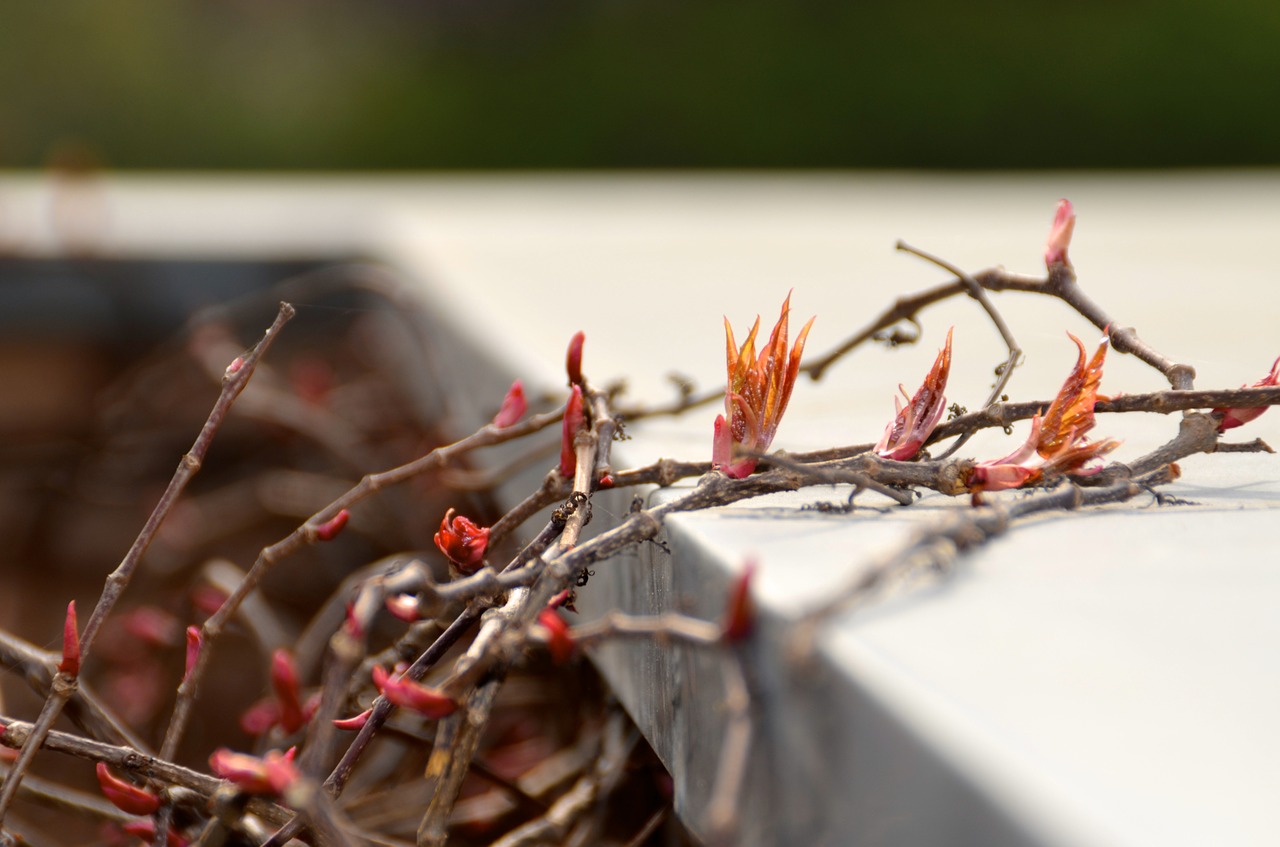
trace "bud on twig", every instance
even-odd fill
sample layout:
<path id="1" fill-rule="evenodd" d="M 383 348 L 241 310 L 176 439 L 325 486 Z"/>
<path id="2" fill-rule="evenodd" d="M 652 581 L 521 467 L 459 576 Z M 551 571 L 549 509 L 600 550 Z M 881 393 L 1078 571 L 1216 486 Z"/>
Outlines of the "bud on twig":
<path id="1" fill-rule="evenodd" d="M 1221 415 L 1222 419 L 1216 430 L 1220 433 L 1241 426 L 1259 417 L 1268 409 L 1267 405 L 1262 407 L 1234 408 L 1219 407 L 1212 410 L 1215 414 Z M 1252 387 L 1257 388 L 1273 386 L 1280 384 L 1280 358 L 1277 358 L 1268 374 L 1250 386 L 1242 386 L 1242 388 Z"/>
<path id="2" fill-rule="evenodd" d="M 199 627 L 189 626 L 186 631 L 186 646 L 185 667 L 183 679 L 184 684 L 189 678 L 198 661 L 203 644 Z"/>
<path id="3" fill-rule="evenodd" d="M 419 620 L 419 603 L 416 595 L 398 594 L 386 597 L 385 606 L 390 614 L 400 620 L 411 623 Z"/>
<path id="4" fill-rule="evenodd" d="M 578 331 L 571 339 L 566 358 L 566 368 L 569 384 L 573 386 L 579 386 L 583 384 L 583 378 L 581 366 L 585 336 L 584 332 Z"/>
<path id="5" fill-rule="evenodd" d="M 565 410 L 563 421 L 561 454 L 559 468 L 560 476 L 565 479 L 573 479 L 576 469 L 576 454 L 575 441 L 577 433 L 586 426 L 582 390 L 578 385 L 574 385 Z"/>
<path id="6" fill-rule="evenodd" d="M 1067 254 L 1073 231 L 1075 220 L 1075 214 L 1072 204 L 1067 199 L 1061 199 L 1058 204 L 1045 249 L 1044 257 L 1046 268 L 1051 269 L 1056 266 L 1072 267 Z"/>
<path id="7" fill-rule="evenodd" d="M 489 528 L 479 526 L 464 516 L 455 516 L 455 509 L 450 508 L 442 520 L 440 529 L 433 537 L 438 548 L 461 573 L 468 574 L 474 573 L 483 564 L 490 532 Z"/>
<path id="8" fill-rule="evenodd" d="M 395 705 L 411 709 L 429 718 L 436 719 L 452 714 L 459 707 L 455 701 L 437 690 L 422 685 L 402 675 L 392 676 L 380 666 L 373 666 L 372 677 L 375 686 L 387 700 Z"/>
<path id="9" fill-rule="evenodd" d="M 99 762 L 96 767 L 97 776 L 103 795 L 114 805 L 121 810 L 134 815 L 150 815 L 160 807 L 161 801 L 158 795 L 115 776 L 105 763 Z"/>
<path id="10" fill-rule="evenodd" d="M 512 426 L 522 418 L 527 410 L 527 402 L 521 380 L 517 379 L 513 382 L 505 396 L 498 412 L 492 420 L 493 425 L 500 428 Z"/>
<path id="11" fill-rule="evenodd" d="M 372 715 L 372 709 L 370 708 L 352 717 L 344 719 L 336 719 L 331 722 L 336 728 L 348 731 L 357 731 L 362 729 Z"/>
<path id="12" fill-rule="evenodd" d="M 81 656 L 75 600 L 68 603 L 64 627 L 62 659 L 58 666 L 59 671 L 73 677 L 78 676 L 80 668 L 80 660 Z"/>
<path id="13" fill-rule="evenodd" d="M 348 522 L 350 515 L 349 511 L 344 508 L 339 511 L 334 517 L 329 520 L 314 527 L 314 533 L 316 538 L 321 541 L 329 541 L 334 539 L 342 530 Z"/>
<path id="14" fill-rule="evenodd" d="M 271 673 L 271 681 L 279 706 L 279 721 L 282 728 L 286 733 L 294 733 L 305 724 L 307 719 L 299 697 L 299 682 L 295 665 L 292 656 L 287 650 L 281 648 L 274 651 L 272 658 Z"/>
<path id="15" fill-rule="evenodd" d="M 268 751 L 261 759 L 250 755 L 235 752 L 227 748 L 219 748 L 209 757 L 209 765 L 214 774 L 232 783 L 249 794 L 265 794 L 280 793 L 299 777 L 298 773 L 293 764 L 297 747 L 292 747 L 282 754 L 279 750 Z"/>
<path id="16" fill-rule="evenodd" d="M 575 644 L 566 622 L 552 608 L 546 608 L 539 613 L 538 622 L 547 632 L 547 648 L 555 664 L 564 664 L 571 658 L 576 648 Z"/>

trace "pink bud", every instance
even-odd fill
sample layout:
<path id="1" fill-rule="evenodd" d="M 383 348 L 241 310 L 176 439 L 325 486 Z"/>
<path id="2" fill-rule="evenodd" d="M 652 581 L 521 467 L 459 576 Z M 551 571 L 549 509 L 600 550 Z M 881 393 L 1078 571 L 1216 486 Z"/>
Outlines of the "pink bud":
<path id="1" fill-rule="evenodd" d="M 282 754 L 277 751 L 268 751 L 263 758 L 263 762 L 266 780 L 268 784 L 275 793 L 281 794 L 300 779 L 301 775 L 293 761 L 293 754 L 296 748 L 291 748 L 288 753 Z"/>
<path id="2" fill-rule="evenodd" d="M 124 812 L 135 815 L 150 815 L 158 809 L 161 803 L 159 796 L 113 775 L 106 764 L 99 761 L 96 767 L 97 777 L 103 794 L 111 803 Z"/>
<path id="3" fill-rule="evenodd" d="M 349 602 L 346 606 L 346 610 L 343 628 L 347 635 L 358 641 L 363 640 L 367 631 L 366 622 L 362 615 L 358 613 L 356 604 Z M 367 609 L 368 603 L 361 603 L 360 606 L 366 608 L 366 615 L 371 615 L 373 610 Z"/>
<path id="4" fill-rule="evenodd" d="M 1046 267 L 1051 269 L 1056 265 L 1071 267 L 1067 252 L 1072 236 L 1075 220 L 1075 215 L 1072 204 L 1067 199 L 1061 199 L 1058 204 L 1054 219 L 1046 245 L 1044 256 Z"/>
<path id="5" fill-rule="evenodd" d="M 566 622 L 550 608 L 546 608 L 539 613 L 538 622 L 547 632 L 547 648 L 555 664 L 564 664 L 572 657 L 576 646 Z"/>
<path id="6" fill-rule="evenodd" d="M 133 637 L 155 646 L 170 646 L 176 643 L 180 629 L 179 621 L 170 613 L 155 606 L 138 606 L 123 615 L 123 625 L 126 632 Z"/>
<path id="7" fill-rule="evenodd" d="M 521 380 L 516 379 L 511 385 L 502 402 L 500 409 L 493 419 L 493 425 L 500 428 L 508 427 L 519 421 L 527 411 L 527 403 Z"/>
<path id="8" fill-rule="evenodd" d="M 483 564 L 490 532 L 489 528 L 480 526 L 464 516 L 455 516 L 455 509 L 449 508 L 442 521 L 440 530 L 434 535 L 434 540 L 438 548 L 461 573 L 468 574 L 474 573 Z"/>
<path id="9" fill-rule="evenodd" d="M 58 666 L 59 671 L 73 677 L 77 676 L 79 672 L 81 655 L 75 601 L 73 600 L 68 605 L 64 625 L 62 660 Z"/>
<path id="10" fill-rule="evenodd" d="M 314 534 L 317 539 L 323 541 L 329 541 L 335 538 L 342 530 L 346 525 L 350 516 L 348 509 L 343 508 L 334 517 L 329 520 L 314 527 Z"/>
<path id="11" fill-rule="evenodd" d="M 228 376 L 233 375 L 241 369 L 244 363 L 243 357 L 237 356 L 228 366 L 225 372 Z"/>
<path id="12" fill-rule="evenodd" d="M 548 603 L 548 608 L 552 609 L 559 608 L 563 608 L 576 614 L 577 610 L 575 606 L 576 597 L 575 592 L 571 589 L 566 589 L 553 596 Z"/>
<path id="13" fill-rule="evenodd" d="M 286 733 L 292 733 L 298 730 L 306 721 L 299 694 L 299 682 L 295 665 L 291 654 L 282 647 L 272 653 L 271 680 L 280 709 L 280 724 Z"/>
<path id="14" fill-rule="evenodd" d="M 234 752 L 227 748 L 219 748 L 209 757 L 209 765 L 215 775 L 232 783 L 248 793 L 257 794 L 277 793 L 296 777 L 296 772 L 291 766 L 296 754 L 296 747 L 292 747 L 285 753 L 272 749 L 261 759 L 250 755 Z"/>
<path id="15" fill-rule="evenodd" d="M 1214 408 L 1213 412 L 1222 416 L 1222 420 L 1218 426 L 1219 433 L 1241 426 L 1254 420 L 1263 414 L 1270 407 L 1262 406 L 1258 407 L 1231 408 L 1223 407 Z M 1280 358 L 1277 358 L 1268 374 L 1250 386 L 1241 386 L 1258 388 L 1275 386 L 1280 383 Z"/>
<path id="16" fill-rule="evenodd" d="M 402 675 L 390 676 L 387 671 L 379 666 L 373 666 L 372 677 L 374 685 L 388 701 L 398 706 L 412 709 L 429 718 L 436 719 L 452 714 L 459 707 L 455 701 L 437 690 L 422 685 Z"/>
<path id="17" fill-rule="evenodd" d="M 239 721 L 239 725 L 244 732 L 255 737 L 262 735 L 280 723 L 280 705 L 274 698 L 266 698 L 256 702 L 241 714 Z"/>
<path id="18" fill-rule="evenodd" d="M 327 406 L 333 391 L 334 379 L 334 369 L 329 363 L 316 356 L 310 356 L 294 361 L 289 369 L 289 381 L 294 392 L 303 402 L 316 407 L 323 408 Z"/>
<path id="19" fill-rule="evenodd" d="M 417 597 L 413 595 L 401 594 L 387 597 L 385 603 L 387 610 L 397 619 L 407 622 L 416 622 L 419 618 L 419 603 Z"/>
<path id="20" fill-rule="evenodd" d="M 574 385 L 563 417 L 562 446 L 559 471 L 562 478 L 570 479 L 574 476 L 576 468 L 576 461 L 575 438 L 578 432 L 585 428 L 585 419 L 582 390 L 578 385 Z"/>
<path id="21" fill-rule="evenodd" d="M 199 628 L 194 626 L 189 626 L 186 631 L 186 648 L 185 667 L 183 681 L 187 681 L 198 663 L 200 652 L 202 648 L 202 637 Z"/>
<path id="22" fill-rule="evenodd" d="M 740 641 L 748 637 L 754 627 L 755 617 L 755 610 L 750 594 L 750 584 L 757 567 L 755 561 L 748 561 L 734 581 L 727 600 L 725 613 L 722 625 L 722 637 L 724 641 L 731 643 Z"/>
<path id="23" fill-rule="evenodd" d="M 585 336 L 584 332 L 578 331 L 571 339 L 566 358 L 566 369 L 570 385 L 580 385 L 584 382 L 581 367 Z"/>
<path id="24" fill-rule="evenodd" d="M 350 718 L 333 720 L 332 723 L 336 728 L 349 731 L 357 731 L 362 729 L 372 715 L 372 710 L 371 708 Z"/>
<path id="25" fill-rule="evenodd" d="M 208 617 L 217 612 L 228 598 L 228 594 L 219 588 L 209 584 L 202 584 L 195 587 L 191 593 L 191 600 L 194 608 Z"/>

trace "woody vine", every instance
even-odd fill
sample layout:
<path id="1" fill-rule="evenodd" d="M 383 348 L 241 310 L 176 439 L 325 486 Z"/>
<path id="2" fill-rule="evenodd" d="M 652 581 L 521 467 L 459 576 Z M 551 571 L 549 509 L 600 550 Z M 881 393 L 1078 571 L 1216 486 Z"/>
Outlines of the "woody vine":
<path id="1" fill-rule="evenodd" d="M 1078 281 L 1068 253 L 1076 217 L 1069 202 L 1061 200 L 1047 240 L 1044 275 L 1015 275 L 1000 269 L 971 274 L 905 244 L 898 246 L 945 269 L 949 282 L 898 300 L 827 355 L 802 360 L 813 318 L 790 338 L 790 294 L 766 340 L 758 318 L 740 342 L 726 319 L 726 387 L 702 394 L 686 390 L 674 404 L 634 405 L 587 377 L 584 335 L 571 338 L 566 359 L 567 391 L 559 408 L 531 414 L 522 384 L 513 383 L 488 425 L 388 470 L 370 471 L 269 546 L 208 604 L 207 616 L 185 627 L 182 668 L 162 734 L 148 738 L 83 683 L 81 676 L 158 534 L 182 498 L 236 402 L 295 313 L 287 303 L 259 342 L 224 366 L 219 398 L 157 504 L 82 625 L 74 602 L 67 606 L 61 651 L 49 652 L 10 632 L 0 632 L 0 658 L 44 699 L 38 715 L 0 715 L 0 744 L 11 750 L 0 794 L 0 841 L 19 843 L 15 799 L 28 796 L 84 817 L 105 819 L 119 836 L 158 845 L 246 843 L 282 845 L 295 838 L 313 844 L 408 843 L 353 819 L 348 790 L 377 739 L 397 734 L 422 761 L 423 805 L 415 808 L 417 845 L 440 845 L 456 837 L 459 799 L 506 680 L 535 656 L 563 666 L 608 638 L 671 639 L 723 654 L 727 720 L 716 784 L 700 825 L 717 842 L 733 843 L 735 810 L 751 739 L 752 701 L 739 646 L 753 634 L 752 567 L 744 567 L 715 622 L 670 613 L 647 619 L 614 612 L 592 623 L 574 624 L 574 598 L 585 576 L 626 549 L 658 537 L 668 514 L 713 508 L 764 494 L 838 482 L 853 486 L 847 508 L 864 492 L 875 491 L 908 508 L 922 488 L 957 498 L 954 507 L 797 624 L 796 649 L 809 649 L 829 615 L 868 600 L 897 577 L 913 572 L 945 573 L 962 552 L 1012 528 L 1028 514 L 1130 500 L 1179 477 L 1178 460 L 1197 453 L 1271 450 L 1265 443 L 1222 440 L 1280 401 L 1280 358 L 1259 381 L 1239 389 L 1196 390 L 1193 366 L 1168 359 L 1107 313 Z M 177 757 L 201 705 L 212 658 L 271 570 L 301 551 L 351 533 L 368 501 L 388 489 L 459 466 L 473 452 L 559 429 L 560 456 L 536 490 L 487 525 L 460 505 L 446 508 L 433 538 L 440 558 L 405 555 L 344 582 L 331 599 L 345 612 L 328 625 L 317 610 L 312 637 L 328 640 L 320 672 L 303 680 L 291 649 L 275 649 L 266 660 L 271 695 L 244 707 L 240 725 L 259 740 L 255 751 L 215 745 L 202 768 L 183 766 Z M 954 346 L 950 329 L 919 389 L 904 395 L 878 441 L 805 453 L 769 453 L 799 375 L 819 379 L 830 366 L 872 340 L 915 342 L 923 336 L 921 316 L 931 305 L 959 295 L 977 300 L 1009 348 L 984 407 L 944 419 Z M 572 778 L 538 795 L 507 784 L 522 809 L 493 814 L 506 828 L 487 837 L 494 844 L 588 843 L 599 824 L 589 813 L 617 787 L 630 742 L 615 712 L 593 731 Z M 1017 292 L 1055 297 L 1093 324 L 1103 336 L 1092 353 L 1074 336 L 1075 360 L 1053 398 L 1018 402 L 1000 400 L 1022 356 L 1015 338 L 988 293 Z M 621 421 L 681 413 L 721 400 L 724 408 L 710 427 L 710 461 L 665 459 L 647 467 L 615 469 L 611 451 Z M 1118 442 L 1094 435 L 1101 415 L 1133 412 L 1183 413 L 1169 440 L 1127 464 L 1105 461 Z M 599 490 L 671 484 L 690 477 L 699 480 L 690 491 L 649 509 L 639 505 L 603 533 L 581 538 Z M 1168 379 L 1169 391 L 1108 397 L 1100 393 L 1107 355 L 1136 356 Z M 32 761 L 50 753 L 91 761 L 101 796 L 32 777 Z M 1030 419 L 1030 434 L 999 458 L 959 455 L 972 433 Z M 54 730 L 64 711 L 77 731 Z M 395 626 L 389 644 L 372 634 Z"/>

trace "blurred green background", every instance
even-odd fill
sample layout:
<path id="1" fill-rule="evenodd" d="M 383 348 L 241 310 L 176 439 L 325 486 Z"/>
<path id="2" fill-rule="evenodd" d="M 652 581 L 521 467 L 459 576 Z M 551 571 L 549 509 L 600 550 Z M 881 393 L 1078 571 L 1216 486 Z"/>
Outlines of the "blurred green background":
<path id="1" fill-rule="evenodd" d="M 4 0 L 0 14 L 0 167 L 40 167 L 71 151 L 117 168 L 302 169 L 765 167 L 1145 167 L 1276 164 L 1280 155 L 1280 4 L 1273 0 L 1159 0 L 836 2 L 557 0 L 365 0 L 358 2 L 120 0 L 116 2 Z"/>

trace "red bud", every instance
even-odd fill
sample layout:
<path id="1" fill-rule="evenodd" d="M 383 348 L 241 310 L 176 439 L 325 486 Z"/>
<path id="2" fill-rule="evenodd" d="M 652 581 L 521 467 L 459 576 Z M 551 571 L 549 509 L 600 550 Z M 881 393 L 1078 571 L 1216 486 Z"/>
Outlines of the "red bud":
<path id="1" fill-rule="evenodd" d="M 206 616 L 210 616 L 217 612 L 228 598 L 228 594 L 219 588 L 206 583 L 196 586 L 191 593 L 191 600 L 194 608 Z"/>
<path id="2" fill-rule="evenodd" d="M 293 733 L 305 724 L 306 720 L 299 696 L 299 682 L 295 665 L 291 654 L 281 647 L 272 653 L 271 680 L 280 709 L 280 724 L 286 733 Z"/>
<path id="3" fill-rule="evenodd" d="M 515 380 L 506 394 L 499 410 L 492 422 L 494 426 L 501 428 L 509 427 L 519 421 L 527 410 L 527 402 L 521 380 Z"/>
<path id="4" fill-rule="evenodd" d="M 121 810 L 133 815 L 150 815 L 158 809 L 161 803 L 160 798 L 155 794 L 117 777 L 113 774 L 105 763 L 99 762 L 96 767 L 97 777 L 103 794 L 111 803 Z"/>
<path id="5" fill-rule="evenodd" d="M 553 596 L 548 603 L 548 608 L 552 609 L 559 608 L 563 608 L 576 614 L 577 610 L 575 605 L 576 595 L 573 589 L 567 589 Z"/>
<path id="6" fill-rule="evenodd" d="M 186 654 L 183 681 L 186 682 L 197 664 L 202 646 L 202 637 L 199 628 L 194 626 L 189 626 L 186 631 Z"/>
<path id="7" fill-rule="evenodd" d="M 412 709 L 429 718 L 436 719 L 444 717 L 455 712 L 459 704 L 438 690 L 424 686 L 402 675 L 391 677 L 387 671 L 379 666 L 373 666 L 372 677 L 375 686 L 388 701 L 398 706 Z"/>
<path id="8" fill-rule="evenodd" d="M 585 334 L 580 330 L 571 339 L 566 358 L 566 369 L 570 385 L 582 385 L 583 379 L 581 367 Z"/>
<path id="9" fill-rule="evenodd" d="M 407 622 L 416 622 L 419 618 L 419 602 L 415 595 L 399 594 L 386 597 L 385 605 L 388 611 L 397 619 Z"/>
<path id="10" fill-rule="evenodd" d="M 292 747 L 284 754 L 277 750 L 268 751 L 263 758 L 235 752 L 227 748 L 219 748 L 209 757 L 209 765 L 214 774 L 234 784 L 248 793 L 259 794 L 277 793 L 298 777 L 292 765 L 296 752 L 296 747 Z"/>
<path id="11" fill-rule="evenodd" d="M 755 614 L 754 606 L 750 594 L 750 583 L 756 569 L 756 562 L 748 561 L 732 585 L 726 605 L 726 610 L 722 625 L 722 637 L 724 641 L 732 643 L 740 641 L 749 636 L 754 626 Z"/>
<path id="12" fill-rule="evenodd" d="M 372 714 L 372 709 L 368 709 L 352 717 L 344 719 L 336 719 L 332 721 L 333 725 L 337 728 L 349 731 L 358 731 L 366 724 Z"/>
<path id="13" fill-rule="evenodd" d="M 1056 265 L 1071 266 L 1067 253 L 1069 247 L 1076 218 L 1072 204 L 1067 199 L 1060 199 L 1058 204 L 1045 249 L 1044 258 L 1046 267 L 1050 269 Z"/>
<path id="14" fill-rule="evenodd" d="M 75 601 L 73 600 L 68 604 L 64 627 L 62 660 L 58 666 L 59 671 L 74 677 L 79 673 L 81 655 Z"/>
<path id="15" fill-rule="evenodd" d="M 538 623 L 548 632 L 547 645 L 548 650 L 555 664 L 563 664 L 571 658 L 575 650 L 576 646 L 566 622 L 551 609 L 547 608 L 539 612 Z"/>
<path id="16" fill-rule="evenodd" d="M 241 714 L 239 721 L 240 728 L 248 734 L 255 737 L 262 735 L 280 722 L 280 707 L 275 698 L 266 698 L 256 702 Z"/>
<path id="17" fill-rule="evenodd" d="M 562 478 L 570 479 L 575 475 L 576 461 L 575 438 L 578 432 L 585 427 L 585 419 L 582 390 L 578 385 L 574 385 L 564 413 L 562 436 L 562 446 L 559 471 Z"/>
<path id="18" fill-rule="evenodd" d="M 459 571 L 465 574 L 471 574 L 478 570 L 483 563 L 490 532 L 489 528 L 480 526 L 464 516 L 455 516 L 455 509 L 449 508 L 442 521 L 440 530 L 433 536 L 436 545 Z"/>
<path id="19" fill-rule="evenodd" d="M 334 517 L 327 521 L 315 526 L 314 530 L 315 536 L 318 540 L 325 541 L 329 541 L 336 537 L 346 525 L 350 516 L 348 509 L 341 509 Z"/>
<path id="20" fill-rule="evenodd" d="M 123 626 L 126 632 L 135 638 L 155 646 L 171 646 L 177 643 L 180 624 L 172 614 L 157 607 L 148 605 L 134 608 L 123 615 Z"/>

